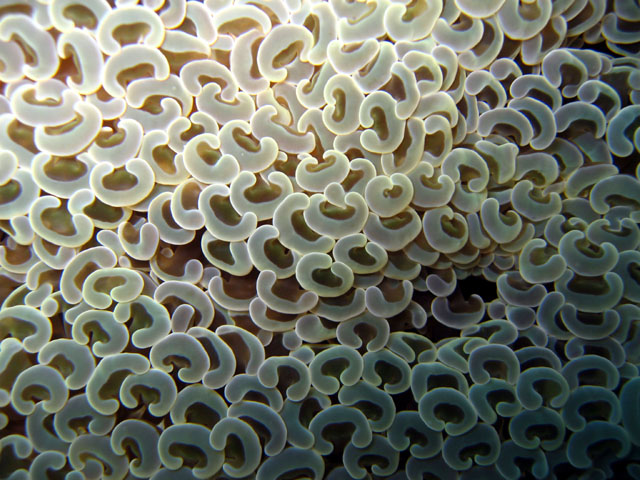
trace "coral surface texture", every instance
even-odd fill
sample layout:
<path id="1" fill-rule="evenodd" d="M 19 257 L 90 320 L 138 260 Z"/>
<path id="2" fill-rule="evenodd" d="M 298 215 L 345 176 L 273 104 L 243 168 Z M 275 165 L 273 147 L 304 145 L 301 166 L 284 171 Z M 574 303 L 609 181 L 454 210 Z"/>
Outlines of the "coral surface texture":
<path id="1" fill-rule="evenodd" d="M 640 480 L 640 0 L 0 0 L 0 479 L 15 480 L 383 480 Z"/>

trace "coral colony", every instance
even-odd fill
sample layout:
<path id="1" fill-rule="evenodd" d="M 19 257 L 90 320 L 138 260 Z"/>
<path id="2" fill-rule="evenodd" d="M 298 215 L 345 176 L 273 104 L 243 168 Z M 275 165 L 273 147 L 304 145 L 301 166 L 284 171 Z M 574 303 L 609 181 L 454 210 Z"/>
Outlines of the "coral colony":
<path id="1" fill-rule="evenodd" d="M 360 479 L 640 479 L 640 3 L 631 0 L 1 0 L 0 17 L 0 477 L 13 480 Z"/>

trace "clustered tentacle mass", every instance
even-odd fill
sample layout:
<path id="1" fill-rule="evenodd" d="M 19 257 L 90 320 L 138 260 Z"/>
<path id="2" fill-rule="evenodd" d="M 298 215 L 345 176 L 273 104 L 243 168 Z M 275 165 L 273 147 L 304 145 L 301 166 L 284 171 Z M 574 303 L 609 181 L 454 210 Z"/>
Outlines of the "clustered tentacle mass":
<path id="1" fill-rule="evenodd" d="M 12 479 L 329 479 L 640 478 L 640 166 L 640 6 L 632 0 L 204 0 L 7 0 L 0 5 L 0 475 Z"/>

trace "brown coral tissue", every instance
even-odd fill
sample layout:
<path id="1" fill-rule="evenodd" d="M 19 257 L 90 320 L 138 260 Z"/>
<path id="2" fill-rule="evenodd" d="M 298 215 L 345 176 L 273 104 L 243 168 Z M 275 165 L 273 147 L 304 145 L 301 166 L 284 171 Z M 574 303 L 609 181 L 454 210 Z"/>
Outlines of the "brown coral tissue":
<path id="1" fill-rule="evenodd" d="M 629 0 L 0 0 L 0 480 L 251 480 L 486 480 L 640 480 L 640 3 Z"/>

